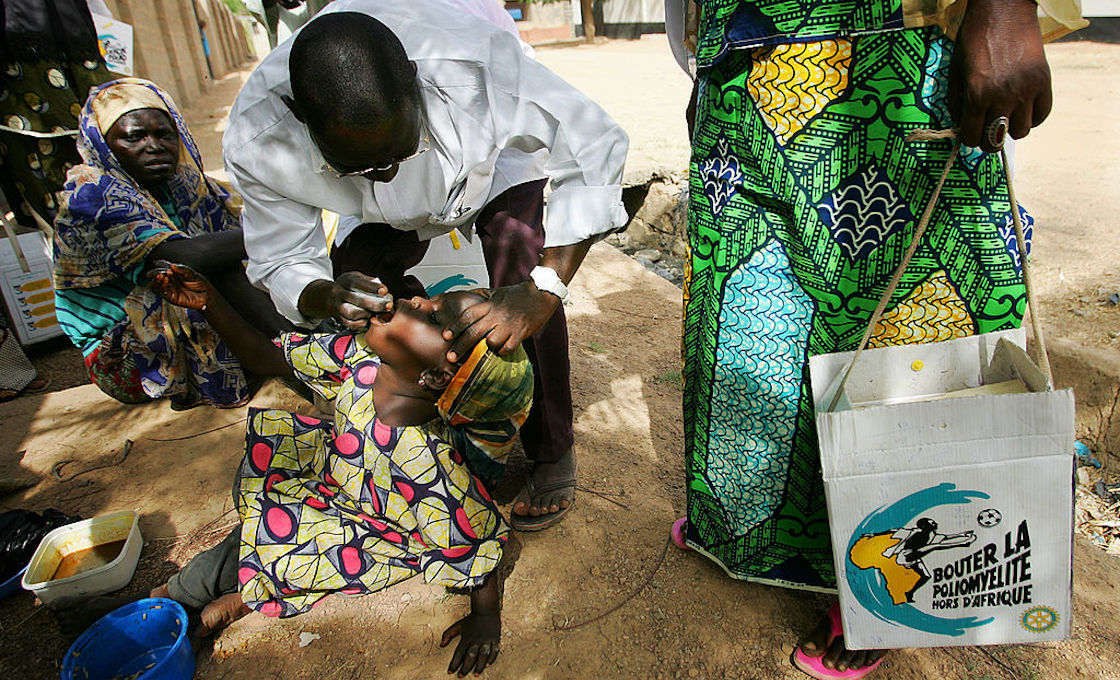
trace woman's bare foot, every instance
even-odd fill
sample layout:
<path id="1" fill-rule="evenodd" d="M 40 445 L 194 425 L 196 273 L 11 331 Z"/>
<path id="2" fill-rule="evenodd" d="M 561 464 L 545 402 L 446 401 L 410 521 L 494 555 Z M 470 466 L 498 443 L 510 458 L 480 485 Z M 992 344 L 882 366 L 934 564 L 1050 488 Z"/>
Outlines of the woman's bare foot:
<path id="1" fill-rule="evenodd" d="M 168 584 L 166 583 L 151 590 L 148 597 L 155 598 L 166 598 L 170 599 L 170 593 Z"/>
<path id="2" fill-rule="evenodd" d="M 836 671 L 842 673 L 846 671 L 858 671 L 864 668 L 869 674 L 886 654 L 886 650 L 848 650 L 843 643 L 843 632 L 840 622 L 839 607 L 835 606 L 825 615 L 815 629 L 798 643 L 798 651 L 815 663 L 811 664 L 803 663 L 806 659 L 799 659 L 796 651 L 793 659 L 795 666 L 815 678 L 829 678 L 827 671 Z M 810 667 L 819 663 L 825 670 Z"/>

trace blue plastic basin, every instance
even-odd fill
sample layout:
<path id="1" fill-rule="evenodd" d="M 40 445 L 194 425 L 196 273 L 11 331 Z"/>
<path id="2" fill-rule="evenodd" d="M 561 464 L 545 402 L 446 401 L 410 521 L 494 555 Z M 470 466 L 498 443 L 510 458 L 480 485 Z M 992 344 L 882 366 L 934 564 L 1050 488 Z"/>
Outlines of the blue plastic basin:
<path id="1" fill-rule="evenodd" d="M 17 592 L 22 591 L 21 579 L 27 570 L 26 566 L 14 575 L 0 584 L 0 600 L 4 599 Z"/>
<path id="2" fill-rule="evenodd" d="M 187 637 L 188 615 L 178 603 L 166 598 L 145 598 L 117 609 L 101 618 L 78 638 L 68 650 L 62 664 L 61 680 L 112 680 L 116 678 L 134 680 L 191 680 L 195 667 L 194 656 Z"/>

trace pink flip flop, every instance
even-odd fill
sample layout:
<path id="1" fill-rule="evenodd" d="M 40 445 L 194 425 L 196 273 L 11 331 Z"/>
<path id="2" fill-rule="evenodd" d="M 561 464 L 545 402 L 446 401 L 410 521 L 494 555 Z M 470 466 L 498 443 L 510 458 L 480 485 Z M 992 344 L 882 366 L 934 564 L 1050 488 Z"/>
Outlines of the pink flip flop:
<path id="1" fill-rule="evenodd" d="M 828 668 L 823 665 L 823 654 L 819 657 L 808 656 L 798 645 L 791 657 L 791 661 L 795 667 L 810 676 L 819 680 L 854 680 L 865 677 L 877 668 L 883 662 L 882 657 L 870 665 L 855 669 L 850 669 L 842 671 Z M 834 638 L 843 636 L 842 620 L 838 601 L 830 607 L 827 613 L 830 623 L 830 633 L 829 646 Z"/>
<path id="2" fill-rule="evenodd" d="M 670 534 L 673 542 L 679 548 L 687 551 L 692 549 L 686 544 L 685 534 L 687 523 L 687 517 L 681 517 L 673 523 Z"/>

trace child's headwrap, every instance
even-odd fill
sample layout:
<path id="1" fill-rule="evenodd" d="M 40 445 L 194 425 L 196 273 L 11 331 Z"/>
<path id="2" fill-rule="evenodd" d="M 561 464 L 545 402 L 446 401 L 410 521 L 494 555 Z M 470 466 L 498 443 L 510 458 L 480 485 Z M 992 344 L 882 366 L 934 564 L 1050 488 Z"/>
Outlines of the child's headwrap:
<path id="1" fill-rule="evenodd" d="M 519 430 L 531 409 L 534 384 L 532 367 L 522 347 L 503 357 L 493 353 L 484 340 L 479 342 L 458 370 L 436 404 L 441 417 L 451 425 L 452 444 L 466 457 L 474 473 L 491 482 L 501 478 L 508 453 Z"/>

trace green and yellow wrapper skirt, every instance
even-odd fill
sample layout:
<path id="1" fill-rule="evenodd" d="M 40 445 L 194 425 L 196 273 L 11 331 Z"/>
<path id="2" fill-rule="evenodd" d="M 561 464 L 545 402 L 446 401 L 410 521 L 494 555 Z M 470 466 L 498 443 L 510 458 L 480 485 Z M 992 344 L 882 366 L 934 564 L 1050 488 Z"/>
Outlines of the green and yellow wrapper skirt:
<path id="1" fill-rule="evenodd" d="M 914 129 L 952 127 L 945 99 L 952 45 L 936 28 L 891 31 L 849 40 L 825 40 L 734 52 L 702 74 L 691 163 L 689 236 L 691 255 L 686 283 L 683 343 L 688 542 L 737 578 L 813 590 L 832 590 L 835 582 L 808 369 L 809 356 L 855 349 L 887 284 L 899 264 L 951 148 L 951 141 L 907 142 L 905 136 Z M 940 341 L 1019 326 L 1026 305 L 1006 188 L 999 157 L 965 148 L 951 171 L 928 230 L 873 336 L 871 346 Z M 1023 212 L 1028 237 L 1033 220 Z"/>

